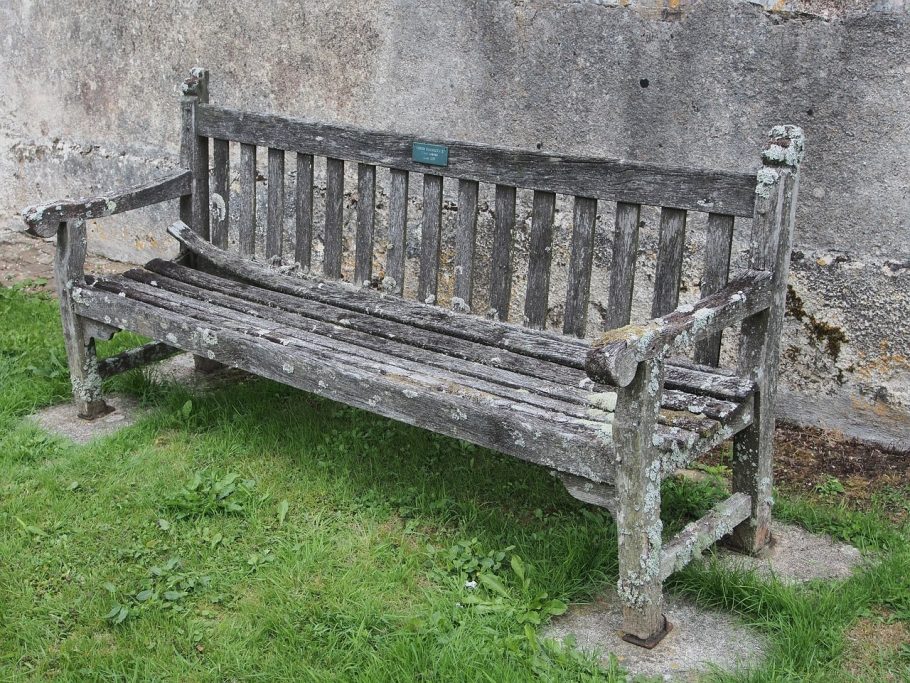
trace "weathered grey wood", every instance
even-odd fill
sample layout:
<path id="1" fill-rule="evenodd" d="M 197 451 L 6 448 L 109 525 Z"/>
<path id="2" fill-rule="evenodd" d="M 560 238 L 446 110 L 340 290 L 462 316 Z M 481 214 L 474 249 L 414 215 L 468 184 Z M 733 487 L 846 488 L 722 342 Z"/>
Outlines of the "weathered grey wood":
<path id="1" fill-rule="evenodd" d="M 702 297 L 715 293 L 724 287 L 728 281 L 734 223 L 734 216 L 711 213 L 708 217 L 706 233 L 705 266 L 700 293 Z M 707 365 L 716 366 L 719 362 L 722 334 L 719 333 L 699 342 L 696 346 L 695 361 Z"/>
<path id="2" fill-rule="evenodd" d="M 357 310 L 425 329 L 437 331 L 523 354 L 582 369 L 585 357 L 590 347 L 583 341 L 544 331 L 533 330 L 474 316 L 466 316 L 438 307 L 430 307 L 418 302 L 380 295 L 358 289 L 342 283 L 335 283 L 308 277 L 297 278 L 278 274 L 261 265 L 220 250 L 194 237 L 193 232 L 178 222 L 168 228 L 168 232 L 193 252 L 200 255 L 220 268 L 245 280 L 273 290 L 317 300 L 352 310 Z"/>
<path id="3" fill-rule="evenodd" d="M 754 180 L 750 174 L 662 166 L 599 158 L 505 149 L 455 141 L 433 140 L 448 147 L 447 176 L 592 198 L 749 216 L 754 205 Z M 419 172 L 426 172 L 426 165 L 411 160 L 413 136 L 319 123 L 279 116 L 237 111 L 215 106 L 201 106 L 199 120 L 200 129 L 204 135 Z"/>
<path id="4" fill-rule="evenodd" d="M 731 401 L 740 401 L 753 394 L 756 389 L 756 385 L 752 379 L 735 376 L 729 376 L 690 368 L 679 365 L 678 359 L 674 359 L 673 365 L 668 365 L 665 381 L 665 387 L 679 389 L 693 394 Z"/>
<path id="5" fill-rule="evenodd" d="M 382 285 L 384 291 L 401 296 L 403 292 L 405 265 L 409 177 L 409 172 L 398 169 L 390 169 L 389 215 L 389 231 L 387 255 L 386 272 Z"/>
<path id="6" fill-rule="evenodd" d="M 192 189 L 192 172 L 180 169 L 150 182 L 99 196 L 60 200 L 23 209 L 22 216 L 30 234 L 40 237 L 50 237 L 55 234 L 60 223 L 69 221 L 93 219 L 108 216 L 189 195 Z"/>
<path id="7" fill-rule="evenodd" d="M 268 148 L 268 200 L 265 251 L 266 258 L 281 257 L 284 227 L 285 175 L 285 151 L 280 149 Z"/>
<path id="8" fill-rule="evenodd" d="M 312 155 L 299 153 L 296 156 L 296 168 L 297 172 L 295 204 L 296 222 L 295 253 L 295 259 L 307 272 L 311 268 L 311 262 L 313 231 L 313 180 L 314 172 Z"/>
<path id="9" fill-rule="evenodd" d="M 230 186 L 229 141 L 220 139 L 213 139 L 213 163 L 211 205 L 210 209 L 211 219 L 211 241 L 216 246 L 225 250 L 228 246 L 230 211 Z"/>
<path id="10" fill-rule="evenodd" d="M 470 312 L 473 298 L 473 276 L 478 204 L 478 185 L 476 181 L 461 179 L 458 184 L 458 209 L 456 233 L 455 258 L 455 281 L 452 308 L 460 312 Z"/>
<path id="11" fill-rule="evenodd" d="M 603 457 L 607 445 L 592 438 L 591 423 L 566 416 L 560 418 L 528 404 L 505 403 L 498 397 L 473 390 L 463 390 L 444 376 L 429 372 L 415 373 L 391 362 L 381 363 L 357 356 L 341 355 L 300 338 L 291 338 L 271 332 L 260 334 L 255 328 L 243 333 L 214 324 L 190 328 L 184 315 L 86 287 L 80 290 L 77 312 L 88 317 L 109 316 L 116 325 L 147 336 L 167 336 L 167 341 L 180 348 L 262 376 L 403 422 L 455 437 L 548 467 L 583 476 L 598 482 L 612 479 L 613 457 Z"/>
<path id="12" fill-rule="evenodd" d="M 57 231 L 54 272 L 72 389 L 78 417 L 91 421 L 113 410 L 102 399 L 102 378 L 99 374 L 94 339 L 86 336 L 81 317 L 77 313 L 74 295 L 82 283 L 87 246 L 85 224 L 81 219 L 59 224 Z"/>
<path id="13" fill-rule="evenodd" d="M 574 200 L 573 227 L 570 263 L 567 279 L 567 293 L 563 329 L 564 333 L 582 337 L 586 335 L 587 313 L 589 299 L 594 246 L 594 234 L 597 206 L 597 200 L 589 198 L 576 196 Z"/>
<path id="14" fill-rule="evenodd" d="M 510 186 L 497 184 L 495 192 L 495 210 L 491 259 L 490 316 L 495 320 L 506 322 L 509 316 L 512 272 L 511 255 L 512 236 L 515 220 L 515 210 L 516 188 Z"/>
<path id="15" fill-rule="evenodd" d="M 630 320 L 638 246 L 640 221 L 640 205 L 619 202 L 616 207 L 614 239 L 613 246 L 608 307 L 604 322 L 605 329 L 610 330 L 628 325 Z"/>
<path id="16" fill-rule="evenodd" d="M 660 580 L 663 581 L 676 571 L 680 570 L 707 548 L 731 532 L 734 527 L 750 516 L 751 500 L 747 494 L 735 493 L 717 505 L 708 513 L 700 519 L 689 524 L 664 546 L 660 562 Z"/>
<path id="17" fill-rule="evenodd" d="M 752 396 L 744 400 L 722 420 L 713 425 L 706 419 L 691 420 L 683 419 L 674 419 L 674 414 L 665 410 L 661 411 L 660 418 L 661 426 L 653 437 L 655 446 L 661 453 L 661 478 L 669 477 L 682 468 L 690 466 L 693 461 L 701 455 L 709 452 L 752 424 L 754 417 L 754 401 Z M 671 440 L 667 442 L 667 431 Z"/>
<path id="18" fill-rule="evenodd" d="M 424 372 L 429 367 L 455 374 L 460 385 L 584 420 L 591 418 L 589 401 L 570 401 L 556 392 L 529 391 L 526 387 L 528 377 L 489 368 L 470 362 L 460 361 L 444 354 L 426 351 L 396 340 L 390 340 L 367 333 L 326 323 L 294 313 L 279 312 L 268 306 L 234 299 L 225 295 L 205 296 L 204 292 L 192 292 L 190 287 L 164 278 L 151 279 L 142 271 L 132 271 L 125 277 L 114 276 L 93 280 L 89 286 L 180 313 L 195 321 L 218 323 L 239 331 L 254 329 L 260 334 L 275 334 L 307 339 L 311 343 L 335 352 L 340 356 L 360 356 L 383 362 L 392 362 L 411 372 Z M 696 423 L 695 428 L 704 428 L 704 424 Z"/>
<path id="19" fill-rule="evenodd" d="M 367 164 L 358 164 L 358 183 L 357 222 L 355 252 L 355 269 L 354 284 L 364 286 L 369 286 L 372 279 L 373 245 L 373 239 L 375 216 L 375 195 L 376 173 L 375 166 Z"/>
<path id="20" fill-rule="evenodd" d="M 752 223 L 750 266 L 773 269 L 773 298 L 769 309 L 755 314 L 743 321 L 739 352 L 738 373 L 754 380 L 757 386 L 753 423 L 734 438 L 733 474 L 732 481 L 734 491 L 749 494 L 753 503 L 750 518 L 736 527 L 732 536 L 732 544 L 745 552 L 756 553 L 770 541 L 770 523 L 773 489 L 772 452 L 773 448 L 774 414 L 773 406 L 777 385 L 780 340 L 786 303 L 787 281 L 799 183 L 799 168 L 804 143 L 802 130 L 792 126 L 779 126 L 771 130 L 771 142 L 763 154 L 764 165 L 757 177 L 755 214 Z"/>
<path id="21" fill-rule="evenodd" d="M 615 486 L 608 484 L 593 482 L 585 478 L 574 475 L 558 472 L 557 476 L 571 496 L 583 502 L 608 509 L 615 516 L 617 503 Z"/>
<path id="22" fill-rule="evenodd" d="M 326 158 L 326 175 L 327 179 L 324 236 L 324 273 L 326 277 L 337 279 L 341 278 L 343 227 L 344 171 L 344 161 L 334 158 Z"/>
<path id="23" fill-rule="evenodd" d="M 502 385 L 578 404 L 586 409 L 599 404 L 592 390 L 580 388 L 586 378 L 584 373 L 485 345 L 383 319 L 330 305 L 268 290 L 222 278 L 165 261 L 154 260 L 149 265 L 152 271 L 129 270 L 125 275 L 134 280 L 245 313 L 297 325 L 306 330 L 395 355 L 484 379 L 493 379 Z M 664 408 L 674 412 L 687 411 L 693 417 L 702 414 L 710 419 L 724 421 L 740 406 L 730 401 L 692 395 L 681 391 L 668 391 L 663 394 Z M 672 376 L 674 369 L 670 367 L 667 374 Z"/>
<path id="24" fill-rule="evenodd" d="M 102 359 L 98 363 L 98 372 L 103 379 L 167 358 L 180 352 L 180 350 L 162 342 L 151 342 L 142 346 L 127 350 L 117 355 Z"/>
<path id="25" fill-rule="evenodd" d="M 421 245 L 417 297 L 418 301 L 428 304 L 436 303 L 441 237 L 441 222 L 443 183 L 442 176 L 425 174 L 423 192 L 423 218 L 421 232 Z"/>
<path id="26" fill-rule="evenodd" d="M 544 329 L 546 325 L 547 308 L 549 291 L 552 248 L 552 233 L 555 210 L 555 193 L 536 191 L 533 198 L 532 219 L 529 248 L 528 280 L 525 303 L 525 322 L 527 326 L 536 329 Z"/>
<path id="27" fill-rule="evenodd" d="M 667 621 L 663 614 L 662 580 L 659 574 L 662 549 L 660 510 L 661 460 L 652 440 L 656 427 L 662 382 L 663 364 L 658 360 L 649 360 L 638 365 L 633 379 L 626 387 L 619 390 L 614 426 L 615 447 L 622 456 L 616 470 L 616 489 L 617 495 L 616 518 L 618 537 L 619 569 L 618 592 L 623 609 L 623 640 L 652 648 L 667 632 Z"/>
<path id="28" fill-rule="evenodd" d="M 181 163 L 193 172 L 193 184 L 188 207 L 182 200 L 181 205 L 181 220 L 188 216 L 191 220 L 187 224 L 204 239 L 208 240 L 210 236 L 209 197 L 209 160 L 208 137 L 199 130 L 198 106 L 207 104 L 209 99 L 209 72 L 201 68 L 193 68 L 190 77 L 183 82 L 182 114 L 183 121 L 181 145 Z"/>
<path id="29" fill-rule="evenodd" d="M 747 271 L 722 290 L 700 300 L 694 305 L 682 306 L 665 316 L 657 318 L 642 326 L 629 326 L 606 332 L 594 343 L 586 362 L 586 370 L 593 379 L 623 386 L 631 380 L 638 363 L 649 358 L 662 357 L 685 350 L 696 341 L 710 336 L 770 306 L 772 292 L 772 274 L 767 271 Z"/>
<path id="30" fill-rule="evenodd" d="M 662 316 L 674 310 L 678 302 L 684 252 L 686 211 L 664 207 L 661 212 L 658 250 L 651 316 L 654 318 Z"/>
<path id="31" fill-rule="evenodd" d="M 257 167 L 256 163 L 257 149 L 255 145 L 241 144 L 239 176 L 240 174 L 240 197 L 238 247 L 241 256 L 252 258 L 255 254 L 256 230 L 256 193 Z"/>
<path id="32" fill-rule="evenodd" d="M 418 303 L 358 290 L 342 283 L 328 282 L 313 278 L 295 278 L 279 275 L 261 266 L 219 250 L 196 238 L 182 226 L 175 224 L 168 231 L 189 249 L 225 271 L 270 290 L 372 315 L 378 319 L 395 321 L 413 329 L 435 332 L 497 349 L 493 357 L 478 362 L 505 363 L 514 358 L 515 365 L 500 365 L 516 371 L 552 373 L 537 375 L 558 382 L 580 382 L 586 380 L 582 373 L 554 376 L 552 370 L 562 365 L 584 371 L 584 359 L 591 347 L 584 341 L 547 332 L 530 330 L 473 316 L 458 315 L 437 307 L 428 307 Z M 680 369 L 670 366 L 667 370 L 667 383 L 677 380 L 672 387 L 685 390 L 688 382 L 694 383 L 700 393 L 731 400 L 737 396 L 747 396 L 752 390 L 753 382 L 697 370 Z M 152 271 L 179 276 L 178 265 L 154 259 L 146 265 Z M 550 364 L 533 363 L 535 359 L 547 360 Z"/>

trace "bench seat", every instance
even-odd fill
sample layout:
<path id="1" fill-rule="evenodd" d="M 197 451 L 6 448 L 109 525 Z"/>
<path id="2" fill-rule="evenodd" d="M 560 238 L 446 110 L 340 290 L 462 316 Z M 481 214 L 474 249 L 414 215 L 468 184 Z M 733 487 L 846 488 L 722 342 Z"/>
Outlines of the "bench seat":
<path id="1" fill-rule="evenodd" d="M 449 435 L 597 483 L 613 483 L 615 472 L 612 426 L 616 389 L 590 381 L 583 368 L 589 346 L 585 341 L 449 311 L 336 281 L 286 275 L 245 260 L 242 277 L 214 267 L 211 272 L 157 259 L 119 276 L 89 277 L 74 297 L 80 315 L 120 329 L 127 329 L 158 340 L 160 344 L 193 353 L 404 422 Z M 668 364 L 656 438 L 664 457 L 662 471 L 665 476 L 752 423 L 752 383 L 719 370 L 678 361 Z M 237 266 L 224 251 L 216 257 L 224 265 Z M 547 348 L 546 359 L 529 354 Z M 473 335 L 479 325 L 483 338 Z"/>

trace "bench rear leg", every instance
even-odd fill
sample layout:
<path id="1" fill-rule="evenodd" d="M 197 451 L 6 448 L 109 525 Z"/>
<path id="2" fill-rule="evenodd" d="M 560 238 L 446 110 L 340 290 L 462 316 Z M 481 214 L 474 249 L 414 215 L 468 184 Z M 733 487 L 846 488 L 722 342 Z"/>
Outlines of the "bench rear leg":
<path id="1" fill-rule="evenodd" d="M 66 351 L 74 400 L 80 418 L 91 420 L 111 412 L 112 408 L 102 399 L 102 379 L 99 373 L 94 339 L 86 334 L 84 319 L 75 313 L 73 302 L 73 292 L 83 281 L 86 250 L 86 234 L 84 221 L 73 221 L 68 223 L 61 223 L 58 230 L 54 270 Z"/>
<path id="2" fill-rule="evenodd" d="M 616 516 L 618 533 L 619 567 L 618 594 L 623 607 L 623 639 L 637 645 L 652 648 L 669 632 L 670 625 L 663 614 L 663 601 L 660 568 L 662 548 L 660 510 L 661 463 L 659 453 L 652 440 L 660 404 L 663 367 L 659 361 L 648 361 L 639 364 L 635 377 L 630 385 L 619 390 L 615 422 L 618 465 L 616 483 L 618 502 Z"/>
<path id="3" fill-rule="evenodd" d="M 787 285 L 799 182 L 799 164 L 802 152 L 802 130 L 790 127 L 781 127 L 771 130 L 771 143 L 764 156 L 766 166 L 759 174 L 750 259 L 750 268 L 772 270 L 773 296 L 770 308 L 746 318 L 742 323 L 738 367 L 740 374 L 753 378 L 758 388 L 754 398 L 753 423 L 734 438 L 732 490 L 749 494 L 752 500 L 752 515 L 734 529 L 730 542 L 735 548 L 750 554 L 758 553 L 771 541 L 772 467 L 774 424 L 774 405 L 778 380 L 779 351 L 786 304 Z"/>

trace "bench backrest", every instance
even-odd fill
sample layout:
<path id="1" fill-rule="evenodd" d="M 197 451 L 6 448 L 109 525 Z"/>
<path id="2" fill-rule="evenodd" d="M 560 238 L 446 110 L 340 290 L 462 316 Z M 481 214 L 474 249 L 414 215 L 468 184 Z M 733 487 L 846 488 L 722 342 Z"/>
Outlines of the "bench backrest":
<path id="1" fill-rule="evenodd" d="M 601 313 L 607 330 L 630 323 L 642 206 L 659 208 L 659 227 L 651 313 L 654 317 L 672 311 L 678 304 L 689 213 L 706 213 L 701 295 L 712 293 L 728 282 L 734 217 L 752 217 L 756 199 L 755 174 L 678 168 L 610 159 L 508 149 L 313 122 L 296 118 L 239 111 L 207 103 L 207 73 L 199 71 L 184 100 L 184 130 L 190 133 L 185 151 L 192 166 L 212 181 L 197 183 L 192 226 L 196 231 L 226 249 L 230 230 L 242 255 L 262 257 L 284 256 L 328 277 L 339 278 L 353 263 L 353 280 L 400 294 L 410 291 L 418 299 L 508 320 L 516 262 L 527 283 L 521 315 L 525 325 L 543 329 L 550 306 L 563 304 L 563 333 L 585 336 L 598 212 L 615 214 L 607 309 Z M 572 230 L 564 251 L 567 255 L 565 301 L 549 302 L 556 203 L 572 213 Z M 474 305 L 478 210 L 489 193 L 493 210 L 489 259 L 489 290 L 484 289 L 484 311 Z M 264 253 L 256 253 L 257 153 L 265 147 L 267 158 Z M 418 286 L 404 287 L 408 233 L 420 224 Z M 526 245 L 515 249 L 516 190 L 528 190 L 530 221 Z M 454 249 L 441 250 L 444 207 L 455 212 Z M 345 169 L 357 168 L 356 206 L 345 207 Z M 357 214 L 351 253 L 345 258 L 345 209 Z M 230 188 L 232 172 L 239 180 L 237 226 L 231 226 Z M 296 169 L 296 187 L 288 194 L 285 182 L 288 152 Z M 376 231 L 377 203 L 386 203 L 387 226 Z M 408 201 L 414 181 L 422 183 L 422 202 Z M 324 200 L 324 220 L 314 226 L 314 204 Z M 377 167 L 383 176 L 386 196 L 377 202 Z M 231 142 L 239 146 L 239 167 L 231 171 Z M 702 353 L 702 362 L 717 363 L 716 348 Z M 322 264 L 318 264 L 312 247 L 322 239 Z M 314 189 L 314 171 L 317 167 L 326 187 Z M 294 246 L 284 249 L 284 233 L 289 233 Z M 444 202 L 444 186 L 457 203 Z M 374 235 L 382 233 L 387 238 L 377 245 Z M 292 216 L 290 231 L 285 225 L 285 215 Z M 452 277 L 439 277 L 447 266 Z"/>

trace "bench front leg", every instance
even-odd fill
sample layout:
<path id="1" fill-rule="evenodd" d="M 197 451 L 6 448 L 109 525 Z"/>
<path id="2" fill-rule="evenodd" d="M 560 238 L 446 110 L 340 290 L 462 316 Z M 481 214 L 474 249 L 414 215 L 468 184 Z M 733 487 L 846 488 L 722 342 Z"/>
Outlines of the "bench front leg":
<path id="1" fill-rule="evenodd" d="M 663 614 L 662 582 L 660 577 L 662 545 L 662 523 L 660 517 L 661 458 L 653 439 L 660 406 L 663 381 L 663 362 L 657 358 L 639 363 L 631 384 L 619 389 L 614 426 L 617 466 L 616 484 L 619 574 L 618 593 L 623 609 L 623 639 L 631 643 L 650 648 L 657 644 L 669 630 L 669 624 Z"/>
<path id="2" fill-rule="evenodd" d="M 54 270 L 66 351 L 74 399 L 79 417 L 90 421 L 113 410 L 102 398 L 102 378 L 99 372 L 94 339 L 86 333 L 85 319 L 75 313 L 73 305 L 73 290 L 84 281 L 84 265 L 86 254 L 86 230 L 84 221 L 79 219 L 60 223 L 56 235 L 57 240 Z"/>

